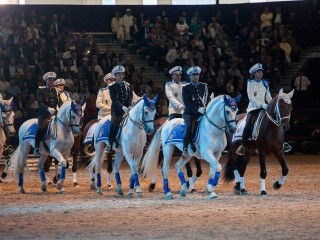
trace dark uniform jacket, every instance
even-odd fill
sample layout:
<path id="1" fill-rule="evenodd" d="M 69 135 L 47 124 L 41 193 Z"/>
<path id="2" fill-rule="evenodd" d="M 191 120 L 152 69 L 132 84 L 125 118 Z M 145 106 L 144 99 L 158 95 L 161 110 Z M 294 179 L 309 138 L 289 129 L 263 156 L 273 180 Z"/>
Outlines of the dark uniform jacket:
<path id="1" fill-rule="evenodd" d="M 111 115 L 121 116 L 125 113 L 124 112 L 122 108 L 124 106 L 129 107 L 132 103 L 133 95 L 127 82 L 124 82 L 118 83 L 115 82 L 109 85 L 109 89 L 110 97 L 112 102 L 111 109 Z"/>
<path id="2" fill-rule="evenodd" d="M 198 109 L 201 107 L 206 107 L 208 92 L 207 86 L 205 83 L 201 83 L 199 82 L 198 84 L 190 83 L 186 85 L 182 88 L 182 95 L 183 101 L 185 105 L 185 109 L 184 114 L 187 115 L 193 115 L 197 113 L 198 113 Z"/>
<path id="3" fill-rule="evenodd" d="M 56 89 L 54 87 L 52 88 L 38 88 L 37 95 L 37 99 L 39 106 L 39 110 L 38 115 L 50 114 L 49 113 L 47 110 L 49 106 L 50 107 L 56 109 L 56 108 L 58 104 L 58 97 Z"/>

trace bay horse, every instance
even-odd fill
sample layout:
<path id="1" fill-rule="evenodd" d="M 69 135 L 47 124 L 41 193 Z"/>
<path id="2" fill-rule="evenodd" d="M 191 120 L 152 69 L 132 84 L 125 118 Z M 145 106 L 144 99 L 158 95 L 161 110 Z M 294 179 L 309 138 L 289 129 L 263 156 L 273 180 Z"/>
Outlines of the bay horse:
<path id="1" fill-rule="evenodd" d="M 181 168 L 194 156 L 200 159 L 204 159 L 210 164 L 209 179 L 208 183 L 206 187 L 206 191 L 209 195 L 209 199 L 215 199 L 217 195 L 214 190 L 218 183 L 222 166 L 219 162 L 221 155 L 227 144 L 226 133 L 228 132 L 232 133 L 235 129 L 235 118 L 238 110 L 237 103 L 241 96 L 234 99 L 227 95 L 221 95 L 212 99 L 209 103 L 206 109 L 206 113 L 200 118 L 198 126 L 198 135 L 196 135 L 194 143 L 198 151 L 193 152 L 189 146 L 187 156 L 182 155 L 175 166 L 181 185 L 180 196 L 186 197 L 187 185 Z M 142 167 L 144 171 L 143 174 L 148 177 L 154 177 L 161 145 L 162 144 L 164 159 L 162 169 L 164 191 L 167 200 L 173 198 L 169 186 L 168 177 L 171 158 L 175 147 L 182 151 L 183 145 L 183 134 L 185 130 L 184 119 L 173 119 L 162 126 L 155 134 L 143 159 Z"/>
<path id="2" fill-rule="evenodd" d="M 240 195 L 247 195 L 248 193 L 245 188 L 244 179 L 244 175 L 247 166 L 250 160 L 251 153 L 257 149 L 258 153 L 260 166 L 260 195 L 267 195 L 265 184 L 265 180 L 267 175 L 266 164 L 266 156 L 271 153 L 273 153 L 281 165 L 282 171 L 282 177 L 272 185 L 275 190 L 279 190 L 284 183 L 288 173 L 288 169 L 284 155 L 284 132 L 290 128 L 290 119 L 292 107 L 291 97 L 292 98 L 294 91 L 293 89 L 289 94 L 283 93 L 283 89 L 280 89 L 279 94 L 274 97 L 268 107 L 267 110 L 262 112 L 261 121 L 259 124 L 258 132 L 255 141 L 245 148 L 244 155 L 241 156 L 236 153 L 237 147 L 241 145 L 241 140 L 232 140 L 228 154 L 227 162 L 224 167 L 224 174 L 223 178 L 226 182 L 230 182 L 235 179 L 234 193 Z M 240 126 L 239 121 L 241 121 L 241 117 L 238 122 L 237 133 Z"/>
<path id="3" fill-rule="evenodd" d="M 197 190 L 194 188 L 194 184 L 199 177 L 201 176 L 202 172 L 201 162 L 199 158 L 193 157 L 197 169 L 196 171 L 196 175 L 192 178 L 193 173 L 190 162 L 186 163 L 186 167 L 187 173 L 188 176 L 190 181 L 187 181 L 188 188 L 190 187 L 191 194 Z M 165 123 L 168 121 L 168 117 L 159 117 L 161 118 L 157 118 L 154 122 L 154 126 L 155 132 Z M 151 192 L 155 189 L 156 183 L 156 178 L 154 175 L 151 182 L 148 187 L 148 191 Z M 161 165 L 163 159 L 163 155 L 162 151 L 160 151 L 159 156 L 159 160 L 158 165 Z M 149 135 L 151 136 L 148 136 L 148 142 L 152 142 L 153 135 Z M 173 154 L 181 154 L 181 152 L 176 148 L 177 151 Z M 189 183 L 192 182 L 191 184 Z"/>
<path id="4" fill-rule="evenodd" d="M 41 181 L 41 189 L 43 192 L 47 191 L 46 177 L 44 171 L 44 162 L 48 155 L 49 155 L 57 159 L 61 164 L 60 178 L 56 187 L 60 193 L 64 193 L 63 185 L 65 177 L 66 165 L 66 160 L 69 156 L 74 142 L 74 135 L 79 134 L 80 128 L 80 120 L 83 116 L 83 114 L 86 104 L 83 100 L 80 104 L 76 104 L 72 101 L 67 101 L 59 109 L 56 116 L 52 116 L 44 142 L 40 142 L 40 156 L 38 164 L 38 169 Z M 35 140 L 35 133 L 38 124 L 36 119 L 30 119 L 22 124 L 19 130 L 19 146 L 11 157 L 11 159 L 13 166 L 13 173 L 18 183 L 20 193 L 25 193 L 23 185 L 23 174 L 27 159 L 31 146 L 34 146 Z"/>
<path id="5" fill-rule="evenodd" d="M 144 95 L 141 99 L 137 101 L 127 114 L 125 115 L 118 135 L 120 147 L 115 153 L 114 172 L 117 185 L 116 191 L 119 196 L 123 195 L 122 185 L 119 170 L 124 156 L 129 165 L 132 173 L 130 180 L 128 196 L 132 198 L 134 189 L 135 188 L 137 196 L 142 196 L 142 192 L 139 181 L 138 174 L 138 168 L 147 139 L 146 135 L 154 134 L 154 119 L 156 112 L 156 104 L 159 96 L 156 96 L 153 101 Z M 94 178 L 93 173 L 93 169 L 95 166 L 97 182 L 96 184 L 98 196 L 102 194 L 101 181 L 101 173 L 102 163 L 104 159 L 106 145 L 109 144 L 108 135 L 111 116 L 106 116 L 98 122 L 94 135 L 94 144 L 96 151 L 92 161 L 88 167 L 91 179 Z"/>

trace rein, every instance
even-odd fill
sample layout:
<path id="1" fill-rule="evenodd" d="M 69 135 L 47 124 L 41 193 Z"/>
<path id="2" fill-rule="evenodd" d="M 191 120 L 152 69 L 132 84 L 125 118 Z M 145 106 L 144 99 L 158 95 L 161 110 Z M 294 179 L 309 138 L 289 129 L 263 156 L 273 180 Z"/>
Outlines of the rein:
<path id="1" fill-rule="evenodd" d="M 224 103 L 224 107 L 221 110 L 221 111 L 224 110 L 224 118 L 225 118 L 224 120 L 226 124 L 226 126 L 222 127 L 217 126 L 208 116 L 206 111 L 205 116 L 208 122 L 223 132 L 227 132 L 229 129 L 229 124 L 234 122 L 237 120 L 227 120 L 225 108 L 226 106 Z"/>
<path id="2" fill-rule="evenodd" d="M 273 123 L 278 127 L 281 127 L 282 123 L 282 120 L 286 119 L 290 119 L 291 115 L 291 112 L 288 116 L 282 117 L 281 118 L 281 113 L 279 107 L 279 96 L 277 99 L 276 105 L 274 109 L 274 113 L 276 117 L 276 119 L 273 118 L 268 112 L 269 111 L 265 111 L 266 114 L 269 120 Z"/>
<path id="3" fill-rule="evenodd" d="M 138 127 L 139 129 L 144 130 L 146 126 L 146 124 L 150 122 L 154 122 L 154 120 L 149 120 L 145 121 L 144 113 L 143 109 L 145 105 L 144 104 L 141 111 L 142 117 L 142 124 L 134 120 L 130 117 L 130 112 L 129 110 L 128 117 L 134 125 Z"/>

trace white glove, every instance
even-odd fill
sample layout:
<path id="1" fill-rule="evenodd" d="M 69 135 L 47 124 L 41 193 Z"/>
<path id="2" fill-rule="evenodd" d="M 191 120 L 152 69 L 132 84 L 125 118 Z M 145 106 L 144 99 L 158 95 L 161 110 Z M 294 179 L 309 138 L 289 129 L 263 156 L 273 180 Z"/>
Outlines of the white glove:
<path id="1" fill-rule="evenodd" d="M 122 110 L 127 113 L 128 112 L 128 108 L 126 106 L 122 106 Z"/>
<path id="2" fill-rule="evenodd" d="M 200 107 L 198 110 L 199 113 L 204 114 L 205 112 L 205 107 Z"/>
<path id="3" fill-rule="evenodd" d="M 262 103 L 262 108 L 265 110 L 267 110 L 268 106 L 268 104 L 264 103 L 263 105 Z"/>
<path id="4" fill-rule="evenodd" d="M 179 110 L 184 111 L 185 107 L 183 105 L 179 105 L 178 109 L 179 107 Z"/>
<path id="5" fill-rule="evenodd" d="M 47 111 L 52 115 L 57 111 L 53 108 L 49 107 L 48 107 Z"/>

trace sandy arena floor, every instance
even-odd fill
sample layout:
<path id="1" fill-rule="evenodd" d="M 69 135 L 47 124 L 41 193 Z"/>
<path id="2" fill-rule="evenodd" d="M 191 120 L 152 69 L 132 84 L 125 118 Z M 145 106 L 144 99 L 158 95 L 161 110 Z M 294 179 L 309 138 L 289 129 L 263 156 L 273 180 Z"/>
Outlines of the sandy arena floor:
<path id="1" fill-rule="evenodd" d="M 208 176 L 208 164 L 203 162 L 203 174 L 196 184 L 197 193 L 189 193 L 184 199 L 178 195 L 180 187 L 178 178 L 172 165 L 169 181 L 175 200 L 166 201 L 162 190 L 162 178 L 158 174 L 158 184 L 153 194 L 147 191 L 149 180 L 140 180 L 144 194 L 143 198 L 120 198 L 116 196 L 114 191 L 107 192 L 104 187 L 104 196 L 97 196 L 94 191 L 89 189 L 89 179 L 86 171 L 83 167 L 78 174 L 79 187 L 74 188 L 72 184 L 72 171 L 68 170 L 64 194 L 57 194 L 54 186 L 49 186 L 47 193 L 40 192 L 40 179 L 35 171 L 25 178 L 25 190 L 29 193 L 25 194 L 18 193 L 17 185 L 10 175 L 5 182 L 0 184 L 0 239 L 174 239 L 320 239 L 320 156 L 293 155 L 287 157 L 289 169 L 289 175 L 282 189 L 278 191 L 272 189 L 272 183 L 280 177 L 281 171 L 279 164 L 273 157 L 269 157 L 267 164 L 268 174 L 266 184 L 268 196 L 262 198 L 259 194 L 259 167 L 257 158 L 253 157 L 246 174 L 246 188 L 250 192 L 250 196 L 237 196 L 232 193 L 233 184 L 226 185 L 221 181 L 216 190 L 218 198 L 214 200 L 209 200 L 204 192 Z M 124 191 L 128 193 L 128 182 L 130 173 L 127 165 L 124 161 L 121 172 Z M 225 156 L 220 161 L 225 164 Z M 107 181 L 102 181 L 105 188 Z"/>

